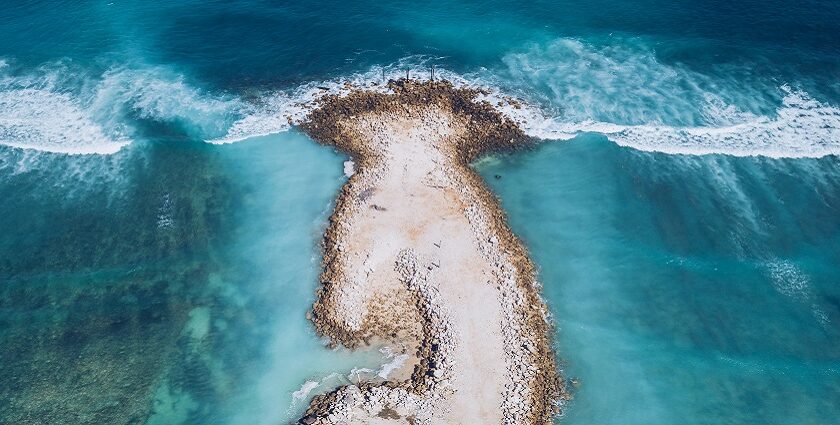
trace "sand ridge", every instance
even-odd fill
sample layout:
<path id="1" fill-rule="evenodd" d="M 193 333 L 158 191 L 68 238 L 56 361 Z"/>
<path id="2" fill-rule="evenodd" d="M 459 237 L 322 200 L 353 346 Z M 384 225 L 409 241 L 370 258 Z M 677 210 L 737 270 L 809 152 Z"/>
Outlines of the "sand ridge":
<path id="1" fill-rule="evenodd" d="M 375 342 L 414 356 L 413 370 L 386 382 L 349 385 L 316 397 L 300 422 L 305 424 L 382 423 L 444 424 L 467 423 L 550 423 L 559 410 L 559 403 L 568 397 L 559 379 L 551 342 L 551 328 L 533 266 L 521 242 L 510 232 L 498 202 L 467 164 L 484 152 L 522 147 L 528 141 L 520 129 L 485 102 L 476 101 L 478 90 L 454 88 L 449 82 L 390 81 L 387 93 L 358 89 L 346 95 L 325 95 L 300 127 L 316 140 L 351 154 L 356 170 L 342 189 L 325 235 L 322 283 L 311 317 L 318 331 L 332 341 L 352 348 Z"/>

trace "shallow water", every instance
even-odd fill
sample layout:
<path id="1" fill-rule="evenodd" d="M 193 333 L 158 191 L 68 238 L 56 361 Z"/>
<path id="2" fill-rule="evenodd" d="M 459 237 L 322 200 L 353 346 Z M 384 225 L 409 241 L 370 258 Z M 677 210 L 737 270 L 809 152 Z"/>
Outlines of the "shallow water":
<path id="1" fill-rule="evenodd" d="M 301 413 L 308 395 L 345 382 L 354 368 L 376 369 L 389 360 L 376 351 L 352 354 L 325 349 L 305 317 L 317 287 L 319 239 L 342 177 L 342 157 L 291 130 L 286 115 L 299 119 L 302 102 L 324 85 L 335 91 L 345 80 L 368 83 L 405 74 L 426 79 L 429 67 L 459 84 L 488 86 L 527 101 L 525 109 L 505 109 L 530 135 L 552 140 L 531 151 L 483 160 L 477 165 L 509 212 L 512 224 L 534 254 L 555 320 L 559 357 L 581 385 L 560 423 L 832 423 L 839 412 L 840 214 L 838 155 L 840 151 L 840 6 L 832 1 L 642 2 L 495 1 L 343 2 L 65 0 L 5 2 L 0 9 L 0 149 L 0 423 L 284 423 Z"/>
<path id="2" fill-rule="evenodd" d="M 840 411 L 840 288 L 836 277 L 840 276 L 840 168 L 835 158 L 787 160 L 717 156 L 694 157 L 644 153 L 616 146 L 597 136 L 585 136 L 568 143 L 548 143 L 522 155 L 487 159 L 478 167 L 499 196 L 515 231 L 524 239 L 534 255 L 557 326 L 557 340 L 567 376 L 580 381 L 563 423 L 832 423 Z"/>
<path id="3" fill-rule="evenodd" d="M 304 316 L 314 298 L 319 257 L 317 246 L 335 192 L 344 179 L 340 170 L 342 158 L 294 132 L 227 146 L 165 144 L 121 151 L 114 160 L 124 174 L 115 181 L 66 176 L 65 168 L 100 166 L 79 157 L 53 159 L 55 169 L 7 176 L 3 189 L 5 211 L 3 256 L 2 337 L 4 341 L 0 413 L 4 422 L 83 422 L 138 421 L 152 424 L 192 422 L 274 423 L 295 418 L 307 404 L 307 394 L 293 395 L 308 380 L 319 381 L 321 391 L 348 381 L 347 375 L 355 366 L 375 369 L 386 360 L 376 351 L 351 355 L 326 349 Z M 65 189 L 82 185 L 69 197 Z"/>

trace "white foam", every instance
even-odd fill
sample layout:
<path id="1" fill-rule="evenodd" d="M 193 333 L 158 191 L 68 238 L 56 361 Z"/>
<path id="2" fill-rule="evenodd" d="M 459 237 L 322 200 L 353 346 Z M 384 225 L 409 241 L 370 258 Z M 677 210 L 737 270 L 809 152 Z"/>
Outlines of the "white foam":
<path id="1" fill-rule="evenodd" d="M 383 379 L 387 379 L 393 372 L 401 368 L 410 357 L 408 354 L 396 354 L 389 347 L 385 347 L 379 350 L 390 361 L 383 364 L 377 372 L 377 376 Z"/>
<path id="2" fill-rule="evenodd" d="M 840 153 L 840 108 L 817 100 L 804 91 L 785 85 L 778 87 L 742 81 L 735 75 L 709 76 L 659 62 L 653 52 L 626 39 L 619 45 L 597 48 L 573 39 L 563 39 L 505 56 L 506 70 L 458 76 L 464 85 L 493 87 L 493 92 L 485 98 L 520 125 L 529 136 L 549 140 L 568 140 L 586 132 L 602 133 L 617 144 L 641 150 L 678 154 L 724 154 L 738 156 L 799 157 L 819 157 Z M 526 99 L 526 104 L 512 105 L 505 101 L 505 91 Z"/>
<path id="3" fill-rule="evenodd" d="M 283 92 L 266 95 L 260 105 L 246 107 L 251 110 L 244 111 L 243 116 L 236 120 L 222 137 L 208 139 L 207 143 L 218 144 L 224 144 L 238 142 L 253 137 L 277 133 L 288 130 L 294 121 L 302 119 L 305 114 L 305 109 L 299 102 Z"/>
<path id="4" fill-rule="evenodd" d="M 805 274 L 800 271 L 796 265 L 789 261 L 778 259 L 765 263 L 775 290 L 781 294 L 797 301 L 809 301 L 812 296 L 812 292 L 809 280 Z"/>
<path id="5" fill-rule="evenodd" d="M 299 390 L 293 392 L 292 396 L 293 398 L 293 403 L 299 402 L 305 400 L 311 392 L 315 389 L 320 385 L 320 381 L 307 380 L 301 387 Z"/>
<path id="6" fill-rule="evenodd" d="M 210 144 L 222 144 L 238 142 L 254 137 L 277 133 L 286 131 L 292 126 L 300 123 L 312 108 L 317 100 L 326 94 L 334 94 L 343 95 L 349 93 L 352 87 L 364 87 L 370 90 L 386 91 L 381 78 L 383 67 L 374 67 L 366 72 L 325 81 L 307 83 L 292 90 L 270 92 L 263 94 L 255 104 L 241 108 L 242 116 L 231 125 L 224 136 L 206 140 Z M 391 69 L 400 66 L 396 64 L 387 68 L 386 74 L 396 77 Z"/>
<path id="7" fill-rule="evenodd" d="M 480 87 L 489 90 L 489 94 L 480 96 L 520 125 L 529 136 L 547 140 L 569 140 L 583 133 L 601 133 L 617 144 L 640 150 L 673 154 L 787 157 L 820 157 L 840 153 L 840 108 L 813 99 L 809 94 L 786 85 L 775 88 L 745 86 L 660 64 L 651 52 L 613 48 L 605 51 L 595 49 L 573 40 L 563 40 L 550 49 L 539 49 L 508 57 L 507 62 L 517 71 L 506 75 L 485 71 L 462 75 L 439 67 L 436 74 L 460 87 Z M 284 131 L 301 121 L 317 99 L 325 93 L 347 93 L 345 82 L 375 90 L 385 90 L 381 75 L 383 68 L 389 77 L 400 77 L 400 70 L 412 63 L 415 69 L 424 67 L 428 58 L 412 57 L 384 68 L 376 67 L 366 72 L 334 80 L 307 84 L 291 92 L 271 93 L 264 97 L 260 105 L 233 124 L 224 137 L 210 141 L 217 144 L 240 141 L 249 137 Z M 763 115 L 751 110 L 772 109 L 766 105 L 772 97 L 782 98 L 774 113 Z M 512 96 L 526 101 L 518 103 L 508 102 Z M 558 98 L 538 94 L 537 90 L 543 90 Z M 730 103 L 735 98 L 742 107 Z M 415 72 L 414 76 L 424 78 L 424 74 Z"/>
<path id="8" fill-rule="evenodd" d="M 335 372 L 333 372 L 319 380 L 308 380 L 297 390 L 292 393 L 292 401 L 287 410 L 291 412 L 299 402 L 306 400 L 312 392 L 320 388 L 325 388 L 348 384 L 347 378 L 340 374 Z"/>
<path id="9" fill-rule="evenodd" d="M 179 124 L 194 137 L 203 138 L 223 134 L 246 106 L 239 99 L 229 96 L 208 94 L 188 83 L 182 75 L 171 71 L 163 67 L 148 67 L 139 69 L 115 68 L 104 73 L 90 96 L 90 108 L 100 121 L 105 122 L 109 128 L 121 129 L 131 126 L 128 122 L 134 119 L 140 119 Z"/>
<path id="10" fill-rule="evenodd" d="M 161 204 L 158 208 L 157 215 L 157 227 L 160 229 L 168 229 L 174 227 L 175 222 L 174 219 L 174 205 L 169 193 L 167 193 L 163 196 Z"/>
<path id="11" fill-rule="evenodd" d="M 343 162 L 343 171 L 345 176 L 349 178 L 350 177 L 355 173 L 355 164 L 352 160 L 348 160 Z"/>
<path id="12" fill-rule="evenodd" d="M 347 376 L 348 380 L 353 383 L 358 383 L 370 380 L 374 376 L 376 371 L 372 369 L 363 367 L 361 368 L 353 368 Z"/>
<path id="13" fill-rule="evenodd" d="M 505 56 L 506 69 L 460 74 L 438 67 L 437 76 L 453 82 L 456 86 L 489 88 L 491 93 L 481 96 L 521 126 L 532 137 L 549 140 L 569 140 L 583 133 L 600 133 L 620 145 L 640 150 L 679 154 L 723 154 L 739 156 L 798 157 L 819 157 L 840 153 L 840 108 L 817 100 L 804 91 L 788 87 L 758 87 L 723 76 L 712 77 L 658 62 L 653 52 L 625 41 L 620 45 L 596 48 L 576 40 L 563 39 Z M 61 71 L 50 71 L 34 77 L 10 76 L 4 61 L 0 66 L 0 145 L 64 153 L 114 153 L 136 138 L 135 120 L 177 123 L 192 136 L 218 145 L 285 131 L 302 120 L 323 94 L 346 94 L 352 86 L 385 92 L 384 79 L 403 77 L 405 68 L 413 68 L 412 78 L 427 78 L 426 67 L 436 58 L 413 56 L 384 67 L 373 67 L 364 72 L 326 81 L 308 83 L 291 90 L 266 92 L 253 103 L 230 95 L 208 94 L 187 83 L 183 76 L 158 66 L 138 69 L 116 68 L 83 85 L 87 90 L 69 90 L 61 85 Z M 508 102 L 509 95 L 526 101 L 519 104 Z"/>
<path id="14" fill-rule="evenodd" d="M 809 97 L 807 93 L 789 90 L 774 117 L 752 116 L 750 120 L 728 126 L 682 127 L 655 125 L 645 125 L 627 126 L 595 122 L 559 125 L 559 133 L 541 131 L 537 137 L 566 139 L 570 135 L 586 132 L 600 132 L 618 144 L 641 150 L 677 154 L 726 154 L 736 156 L 754 156 L 758 155 L 777 158 L 790 157 L 820 157 L 840 154 L 840 109 L 819 102 Z"/>
<path id="15" fill-rule="evenodd" d="M 72 69 L 60 63 L 50 65 L 22 74 L 15 74 L 8 70 L 8 65 L 0 66 L 0 144 L 24 149 L 71 154 L 113 154 L 136 138 L 138 125 L 142 120 L 175 123 L 191 136 L 199 138 L 212 137 L 223 134 L 234 120 L 241 116 L 247 105 L 235 97 L 207 94 L 187 83 L 183 76 L 162 67 L 128 68 L 124 67 L 113 68 L 96 77 L 81 77 L 87 74 L 82 70 Z"/>
<path id="16" fill-rule="evenodd" d="M 101 125 L 95 122 L 89 111 L 85 110 L 71 95 L 46 89 L 34 88 L 0 89 L 0 144 L 13 147 L 69 154 L 111 154 L 117 152 L 130 141 L 118 135 L 109 135 Z"/>

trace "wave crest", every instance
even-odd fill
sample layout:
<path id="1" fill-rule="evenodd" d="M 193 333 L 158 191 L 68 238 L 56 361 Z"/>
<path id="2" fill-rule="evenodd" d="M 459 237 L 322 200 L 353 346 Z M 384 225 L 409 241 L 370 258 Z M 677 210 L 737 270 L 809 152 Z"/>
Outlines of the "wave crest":
<path id="1" fill-rule="evenodd" d="M 472 84 L 486 84 L 525 98 L 529 103 L 520 108 L 501 102 L 503 112 L 519 123 L 530 136 L 550 140 L 567 140 L 586 132 L 602 133 L 617 144 L 641 150 L 678 154 L 724 154 L 738 156 L 799 157 L 817 157 L 840 154 L 840 108 L 815 99 L 804 90 L 746 78 L 742 69 L 717 70 L 714 75 L 700 73 L 675 65 L 667 65 L 658 60 L 654 52 L 628 39 L 619 44 L 598 48 L 573 39 L 564 39 L 505 56 L 506 69 L 466 76 Z M 498 94 L 490 101 L 500 101 Z"/>
<path id="2" fill-rule="evenodd" d="M 577 40 L 565 39 L 504 57 L 507 69 L 460 74 L 439 67 L 436 74 L 462 87 L 490 88 L 490 93 L 482 97 L 516 122 L 532 137 L 550 140 L 569 140 L 583 133 L 600 133 L 619 145 L 641 150 L 677 154 L 723 154 L 736 156 L 799 157 L 817 157 L 840 154 L 840 109 L 815 99 L 803 90 L 795 89 L 788 85 L 770 86 L 758 83 L 744 83 L 733 75 L 709 76 L 657 61 L 654 53 L 641 47 L 619 47 L 595 48 Z M 312 102 L 325 92 L 340 93 L 350 85 L 383 91 L 382 74 L 391 77 L 401 76 L 405 68 L 425 69 L 436 58 L 415 56 L 384 67 L 375 67 L 365 72 L 331 80 L 307 84 L 290 91 L 265 94 L 259 105 L 232 125 L 225 136 L 211 141 L 217 143 L 237 141 L 253 136 L 283 131 L 302 119 Z M 510 96 L 523 99 L 524 103 L 509 102 Z M 415 71 L 415 78 L 427 76 Z"/>
<path id="3" fill-rule="evenodd" d="M 244 108 L 244 103 L 235 97 L 208 94 L 188 84 L 183 76 L 158 66 L 136 69 L 122 67 L 112 68 L 95 78 L 87 77 L 87 73 L 59 64 L 53 64 L 25 74 L 15 74 L 8 65 L 0 67 L 0 145 L 42 151 L 72 154 L 113 154 L 140 136 L 143 121 L 159 122 L 175 124 L 188 135 L 199 139 L 223 134 Z"/>
<path id="4" fill-rule="evenodd" d="M 16 147 L 63 153 L 83 154 L 96 153 L 113 153 L 129 142 L 117 132 L 110 132 L 96 121 L 89 110 L 74 96 L 70 93 L 60 91 L 46 78 L 40 81 L 20 80 L 4 76 L 0 82 L 0 144 Z"/>
<path id="5" fill-rule="evenodd" d="M 519 123 L 530 136 L 548 140 L 569 140 L 582 133 L 601 133 L 619 145 L 645 151 L 690 155 L 721 154 L 736 156 L 764 156 L 776 158 L 801 157 L 820 157 L 840 154 L 840 109 L 815 100 L 806 93 L 783 86 L 782 90 L 787 93 L 774 116 L 768 116 L 740 113 L 743 122 L 722 126 L 627 125 L 589 120 L 578 122 L 569 122 L 560 117 L 547 116 L 540 109 L 528 108 L 519 111 L 507 106 L 504 112 Z"/>
<path id="6" fill-rule="evenodd" d="M 504 56 L 502 68 L 461 74 L 438 67 L 436 74 L 460 86 L 490 88 L 490 93 L 483 97 L 520 125 L 530 136 L 548 140 L 569 140 L 582 133 L 600 133 L 620 145 L 640 150 L 679 154 L 723 154 L 739 156 L 798 157 L 817 157 L 840 154 L 840 108 L 816 99 L 802 89 L 743 80 L 735 73 L 703 74 L 659 61 L 655 53 L 638 43 L 625 40 L 607 47 L 594 47 L 578 40 L 563 39 Z M 353 86 L 384 91 L 383 78 L 403 77 L 406 68 L 414 68 L 413 78 L 429 76 L 423 71 L 440 58 L 413 55 L 390 65 L 326 81 L 311 82 L 289 90 L 265 92 L 248 101 L 238 96 L 206 92 L 188 83 L 184 77 L 163 67 L 113 68 L 92 81 L 67 83 L 62 67 L 26 76 L 14 75 L 7 63 L 0 61 L 0 144 L 62 153 L 112 153 L 141 136 L 144 121 L 174 124 L 190 138 L 216 143 L 230 143 L 257 136 L 285 131 L 305 117 L 314 100 L 326 93 L 345 93 Z M 525 102 L 509 102 L 509 95 Z"/>

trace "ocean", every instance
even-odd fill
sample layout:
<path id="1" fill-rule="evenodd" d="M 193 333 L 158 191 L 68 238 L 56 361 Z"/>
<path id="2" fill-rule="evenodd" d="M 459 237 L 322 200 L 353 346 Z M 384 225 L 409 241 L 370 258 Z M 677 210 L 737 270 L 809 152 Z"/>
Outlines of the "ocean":
<path id="1" fill-rule="evenodd" d="M 541 143 L 525 151 L 486 157 L 473 164 L 500 199 L 512 226 L 533 255 L 553 319 L 558 359 L 574 395 L 557 424 L 833 424 L 840 415 L 840 3 L 823 0 L 783 1 L 532 1 L 323 2 L 285 1 L 14 1 L 0 5 L 0 316 L 0 423 L 279 424 L 297 420 L 313 395 L 352 381 L 361 374 L 386 374 L 395 364 L 390 352 L 329 350 L 306 318 L 318 285 L 319 243 L 343 175 L 344 155 L 316 144 L 288 123 L 322 87 L 339 88 L 347 81 L 362 84 L 403 76 L 426 79 L 431 71 L 460 85 L 491 88 L 490 101 L 507 95 L 525 100 L 525 107 L 503 109 Z"/>

